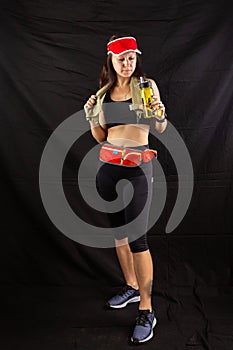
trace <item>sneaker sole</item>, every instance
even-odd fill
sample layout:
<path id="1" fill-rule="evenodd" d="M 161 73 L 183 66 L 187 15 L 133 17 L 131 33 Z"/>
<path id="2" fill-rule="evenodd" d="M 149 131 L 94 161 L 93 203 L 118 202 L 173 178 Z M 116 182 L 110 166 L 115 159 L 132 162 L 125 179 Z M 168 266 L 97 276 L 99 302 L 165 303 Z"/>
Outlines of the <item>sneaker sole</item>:
<path id="1" fill-rule="evenodd" d="M 155 326 L 157 322 L 156 318 L 155 317 L 152 324 L 152 328 L 151 332 L 148 337 L 142 340 L 134 339 L 135 338 L 131 337 L 131 342 L 136 343 L 141 343 L 146 342 L 152 338 L 153 336 L 153 329 Z"/>
<path id="2" fill-rule="evenodd" d="M 126 305 L 130 303 L 139 302 L 140 300 L 140 296 L 138 296 L 133 298 L 129 300 L 128 299 L 125 303 L 118 305 L 113 305 L 109 304 L 108 303 L 109 307 L 118 309 L 119 308 L 125 308 L 123 307 L 128 306 Z"/>

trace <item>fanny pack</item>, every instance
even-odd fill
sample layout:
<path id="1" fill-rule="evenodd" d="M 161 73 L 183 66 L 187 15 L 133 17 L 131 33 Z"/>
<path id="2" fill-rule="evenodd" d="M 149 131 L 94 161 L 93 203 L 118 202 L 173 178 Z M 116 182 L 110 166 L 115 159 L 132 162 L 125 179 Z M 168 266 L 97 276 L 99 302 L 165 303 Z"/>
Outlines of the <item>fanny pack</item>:
<path id="1" fill-rule="evenodd" d="M 99 158 L 102 162 L 114 164 L 129 167 L 135 167 L 141 165 L 142 163 L 146 163 L 151 161 L 154 156 L 157 157 L 157 152 L 156 150 L 148 149 L 142 150 L 129 148 L 127 147 L 116 146 L 107 144 L 105 144 L 101 147 L 100 151 Z"/>

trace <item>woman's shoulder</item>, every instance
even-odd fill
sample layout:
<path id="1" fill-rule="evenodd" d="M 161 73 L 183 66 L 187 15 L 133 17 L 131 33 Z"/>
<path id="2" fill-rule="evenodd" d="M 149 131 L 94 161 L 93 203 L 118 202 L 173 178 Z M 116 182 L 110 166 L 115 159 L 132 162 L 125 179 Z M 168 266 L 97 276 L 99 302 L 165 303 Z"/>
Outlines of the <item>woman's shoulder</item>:
<path id="1" fill-rule="evenodd" d="M 154 79 L 146 77 L 145 76 L 145 80 L 147 80 L 151 82 L 151 83 L 156 85 L 157 87 L 157 85 Z"/>

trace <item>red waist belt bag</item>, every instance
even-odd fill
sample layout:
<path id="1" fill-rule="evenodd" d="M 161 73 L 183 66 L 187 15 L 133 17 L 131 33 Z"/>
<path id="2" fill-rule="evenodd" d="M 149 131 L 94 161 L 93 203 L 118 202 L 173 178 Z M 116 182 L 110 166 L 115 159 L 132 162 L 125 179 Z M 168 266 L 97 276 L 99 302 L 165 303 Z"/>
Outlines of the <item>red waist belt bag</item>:
<path id="1" fill-rule="evenodd" d="M 144 162 L 150 162 L 155 155 L 157 158 L 157 152 L 156 150 L 148 149 L 142 150 L 134 149 L 106 144 L 104 144 L 101 148 L 99 158 L 102 162 L 114 164 L 124 166 L 133 167 L 141 165 Z"/>

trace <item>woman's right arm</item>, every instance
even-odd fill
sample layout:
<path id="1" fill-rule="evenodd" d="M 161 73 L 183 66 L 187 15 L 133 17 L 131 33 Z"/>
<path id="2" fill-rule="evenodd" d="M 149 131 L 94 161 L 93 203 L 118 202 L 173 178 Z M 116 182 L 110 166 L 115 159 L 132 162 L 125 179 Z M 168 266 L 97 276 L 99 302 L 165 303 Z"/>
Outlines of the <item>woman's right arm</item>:
<path id="1" fill-rule="evenodd" d="M 99 115 L 99 124 L 96 124 L 92 121 L 90 121 L 91 131 L 92 135 L 96 140 L 99 144 L 107 139 L 107 127 L 104 121 L 104 117 L 103 112 L 102 110 Z"/>
<path id="2" fill-rule="evenodd" d="M 107 128 L 104 117 L 103 111 L 101 110 L 99 114 L 99 121 L 97 125 L 93 120 L 88 121 L 90 122 L 91 131 L 92 135 L 99 144 L 107 139 Z M 84 109 L 87 110 L 90 108 L 92 108 L 96 103 L 96 96 L 94 95 L 92 95 L 88 100 L 86 104 L 84 105 Z"/>

